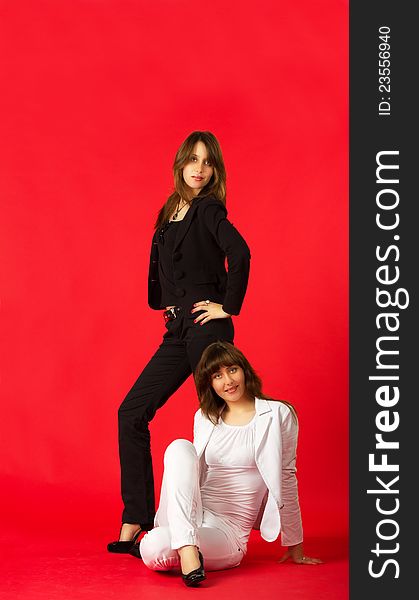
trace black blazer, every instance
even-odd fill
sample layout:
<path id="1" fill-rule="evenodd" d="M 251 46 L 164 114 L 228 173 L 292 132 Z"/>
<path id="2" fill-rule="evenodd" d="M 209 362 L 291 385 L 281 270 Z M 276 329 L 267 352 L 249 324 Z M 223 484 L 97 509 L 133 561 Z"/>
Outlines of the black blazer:
<path id="1" fill-rule="evenodd" d="M 173 253 L 173 261 L 175 286 L 174 293 L 179 299 L 180 305 L 189 300 L 198 301 L 206 298 L 222 304 L 224 312 L 234 315 L 239 315 L 247 287 L 250 265 L 250 250 L 242 236 L 227 219 L 227 211 L 223 204 L 213 196 L 203 197 L 196 196 L 178 228 Z M 148 303 L 151 308 L 159 310 L 165 307 L 161 304 L 162 292 L 159 279 L 159 261 L 158 238 L 161 229 L 157 229 L 152 239 L 148 285 Z M 225 262 L 227 257 L 228 271 L 226 271 Z"/>

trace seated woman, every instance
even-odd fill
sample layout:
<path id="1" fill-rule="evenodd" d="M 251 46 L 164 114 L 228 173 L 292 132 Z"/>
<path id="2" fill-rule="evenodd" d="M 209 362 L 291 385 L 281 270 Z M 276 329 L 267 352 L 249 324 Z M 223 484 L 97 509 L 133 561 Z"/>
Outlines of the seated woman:
<path id="1" fill-rule="evenodd" d="M 195 372 L 195 379 L 200 405 L 194 424 L 194 443 L 181 439 L 173 441 L 166 450 L 160 504 L 155 520 L 155 528 L 144 536 L 140 544 L 140 551 L 145 565 L 154 570 L 180 569 L 186 586 L 196 586 L 205 578 L 204 565 L 209 570 L 227 569 L 239 565 L 245 553 L 252 528 L 259 528 L 263 539 L 272 542 L 281 534 L 282 545 L 289 547 L 280 562 L 290 559 L 299 564 L 317 564 L 322 561 L 304 555 L 302 527 L 295 472 L 298 425 L 295 411 L 291 405 L 283 401 L 275 401 L 263 395 L 261 381 L 243 354 L 229 342 L 214 342 L 205 349 Z"/>

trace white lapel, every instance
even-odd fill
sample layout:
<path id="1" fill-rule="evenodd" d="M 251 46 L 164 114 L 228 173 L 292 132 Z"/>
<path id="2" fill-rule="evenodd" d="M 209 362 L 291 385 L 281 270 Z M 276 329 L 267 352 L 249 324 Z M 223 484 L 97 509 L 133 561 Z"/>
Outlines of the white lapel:
<path id="1" fill-rule="evenodd" d="M 199 459 L 204 451 L 213 431 L 215 426 L 210 420 L 205 417 L 201 413 L 199 417 L 199 421 L 194 439 L 194 443 L 197 453 Z"/>
<path id="2" fill-rule="evenodd" d="M 267 401 L 263 399 L 255 398 L 255 405 L 257 416 L 256 424 L 255 441 L 255 457 L 258 457 L 262 442 L 266 433 L 272 418 L 272 410 Z"/>

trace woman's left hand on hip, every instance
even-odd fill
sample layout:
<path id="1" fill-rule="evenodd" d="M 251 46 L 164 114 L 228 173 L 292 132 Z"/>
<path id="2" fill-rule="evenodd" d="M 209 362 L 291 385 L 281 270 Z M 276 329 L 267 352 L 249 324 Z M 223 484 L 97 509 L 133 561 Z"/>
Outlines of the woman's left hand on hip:
<path id="1" fill-rule="evenodd" d="M 209 321 L 213 319 L 218 319 L 227 318 L 232 316 L 224 311 L 221 304 L 216 303 L 209 300 L 205 300 L 194 303 L 191 313 L 204 311 L 193 321 L 202 325 Z"/>

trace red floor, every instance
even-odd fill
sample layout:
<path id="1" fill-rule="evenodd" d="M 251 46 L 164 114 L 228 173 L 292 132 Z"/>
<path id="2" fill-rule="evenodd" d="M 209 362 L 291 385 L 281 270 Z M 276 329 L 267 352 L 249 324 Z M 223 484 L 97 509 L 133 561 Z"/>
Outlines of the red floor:
<path id="1" fill-rule="evenodd" d="M 75 533 L 63 529 L 61 537 L 53 535 L 41 539 L 39 535 L 33 537 L 30 530 L 23 536 L 14 537 L 11 533 L 0 537 L 2 576 L 0 580 L 0 595 L 2 599 L 46 600 L 135 598 L 139 600 L 176 599 L 188 594 L 198 593 L 219 599 L 239 597 L 243 598 L 301 600 L 346 600 L 348 596 L 348 560 L 346 539 L 306 539 L 305 544 L 306 554 L 322 558 L 326 563 L 316 566 L 300 566 L 290 563 L 279 565 L 274 559 L 282 554 L 279 544 L 269 544 L 261 540 L 257 532 L 252 533 L 247 555 L 239 568 L 225 571 L 208 573 L 208 580 L 201 585 L 200 591 L 186 588 L 176 574 L 150 572 L 141 561 L 130 556 L 111 555 L 105 551 L 107 538 L 100 538 L 78 541 Z"/>

